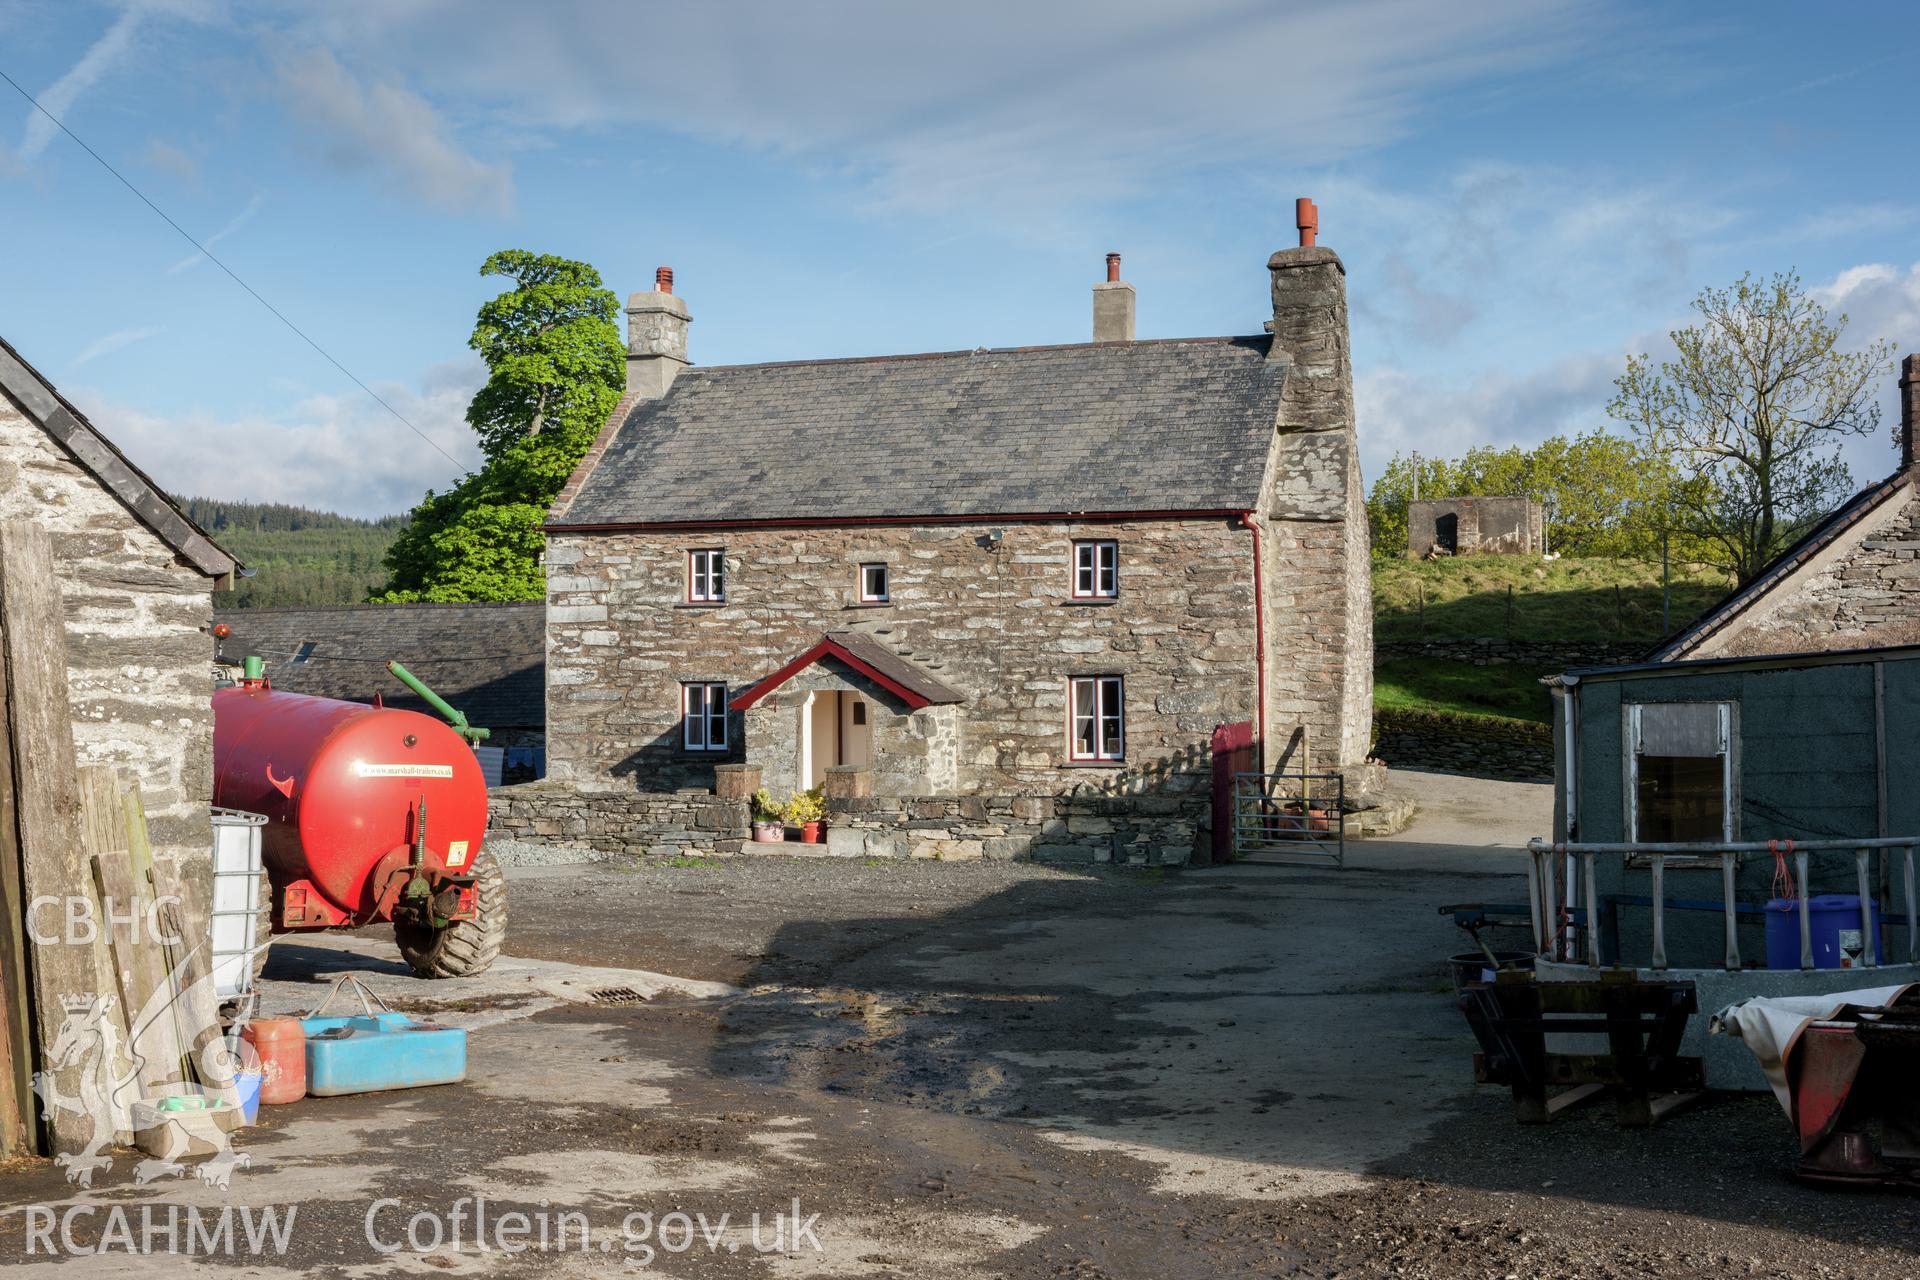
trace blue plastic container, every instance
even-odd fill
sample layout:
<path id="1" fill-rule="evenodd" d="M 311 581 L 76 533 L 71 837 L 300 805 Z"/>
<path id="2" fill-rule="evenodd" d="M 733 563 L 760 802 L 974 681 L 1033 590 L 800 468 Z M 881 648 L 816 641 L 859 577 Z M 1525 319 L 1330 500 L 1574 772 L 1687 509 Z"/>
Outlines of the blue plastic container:
<path id="1" fill-rule="evenodd" d="M 313 1096 L 333 1096 L 452 1083 L 465 1079 L 467 1052 L 467 1030 L 418 1022 L 403 1013 L 387 1012 L 366 1016 L 308 1018 L 301 1021 L 306 1038 L 307 1092 Z"/>
<path id="2" fill-rule="evenodd" d="M 242 1112 L 243 1124 L 254 1125 L 257 1121 L 263 1077 L 262 1072 L 243 1070 L 235 1076 L 235 1085 Z"/>
<path id="3" fill-rule="evenodd" d="M 1848 955 L 1848 946 L 1858 950 L 1861 940 L 1861 912 L 1859 896 L 1849 894 L 1825 894 L 1808 899 L 1809 928 L 1815 969 L 1839 969 L 1860 963 Z M 1795 899 L 1770 899 L 1765 914 L 1765 936 L 1768 969 L 1800 969 L 1799 903 Z M 1876 905 L 1873 911 L 1876 965 L 1887 963 L 1884 935 L 1884 922 Z"/>

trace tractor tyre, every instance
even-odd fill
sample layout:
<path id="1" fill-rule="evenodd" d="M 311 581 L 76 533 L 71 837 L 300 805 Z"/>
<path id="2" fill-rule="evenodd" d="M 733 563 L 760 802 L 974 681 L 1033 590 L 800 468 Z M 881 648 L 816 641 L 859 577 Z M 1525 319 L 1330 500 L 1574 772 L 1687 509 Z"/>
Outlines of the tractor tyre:
<path id="1" fill-rule="evenodd" d="M 402 955 L 417 976 L 428 978 L 466 977 L 486 971 L 499 954 L 506 936 L 508 917 L 506 887 L 500 866 L 490 853 L 482 852 L 475 856 L 471 869 L 476 893 L 476 917 L 438 930 L 395 922 L 395 937 Z"/>

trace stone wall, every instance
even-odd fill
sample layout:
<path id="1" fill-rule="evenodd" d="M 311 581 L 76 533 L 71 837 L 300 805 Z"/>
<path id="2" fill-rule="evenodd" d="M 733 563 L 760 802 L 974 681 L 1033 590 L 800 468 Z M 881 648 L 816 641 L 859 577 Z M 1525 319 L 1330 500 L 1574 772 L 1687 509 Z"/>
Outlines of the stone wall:
<path id="1" fill-rule="evenodd" d="M 703 792 L 647 793 L 628 791 L 583 791 L 563 784 L 541 781 L 491 789 L 489 798 L 490 831 L 533 843 L 567 845 L 614 853 L 669 855 L 685 852 L 737 853 L 748 833 L 749 808 L 745 800 L 720 798 Z"/>
<path id="2" fill-rule="evenodd" d="M 1444 542 L 1439 531 L 1444 520 L 1453 521 L 1455 545 L 1450 554 L 1465 555 L 1516 554 L 1543 554 L 1545 532 L 1541 504 L 1521 496 L 1465 496 L 1408 503 L 1408 555 L 1419 558 Z"/>
<path id="3" fill-rule="evenodd" d="M 732 717 L 727 753 L 690 754 L 679 743 L 680 684 L 692 680 L 726 681 L 731 695 L 776 670 L 834 630 L 861 630 L 967 695 L 953 724 L 951 791 L 1058 794 L 1125 770 L 1073 765 L 1067 759 L 1067 680 L 1073 675 L 1120 674 L 1126 676 L 1128 769 L 1151 772 L 1205 747 L 1215 724 L 1252 718 L 1257 695 L 1251 535 L 1230 519 L 1008 522 L 996 542 L 978 523 L 733 530 L 724 534 L 636 531 L 551 535 L 547 544 L 549 776 L 590 788 L 710 789 L 715 762 L 744 760 L 742 716 Z M 1338 635 L 1304 625 L 1297 646 L 1287 650 L 1316 693 L 1275 713 L 1278 723 L 1339 701 Z M 1070 595 L 1071 542 L 1078 538 L 1116 539 L 1120 548 L 1120 596 L 1110 603 L 1075 602 Z M 728 600 L 718 607 L 684 604 L 689 549 L 725 546 Z M 856 567 L 876 560 L 890 567 L 892 603 L 864 606 L 857 601 Z M 1339 525 L 1313 525 L 1337 545 Z"/>
<path id="4" fill-rule="evenodd" d="M 1634 663 L 1646 658 L 1646 644 L 1597 642 L 1587 644 L 1545 643 L 1493 638 L 1467 640 L 1381 643 L 1375 649 L 1376 662 L 1383 663 L 1400 658 L 1431 658 L 1477 665 L 1525 665 L 1553 674 L 1580 667 Z"/>
<path id="5" fill-rule="evenodd" d="M 117 765 L 141 782 L 156 852 L 196 877 L 211 866 L 212 724 L 212 581 L 187 563 L 71 457 L 9 397 L 0 394 L 0 515 L 33 521 L 49 530 L 62 576 L 74 734 L 80 763 Z"/>
<path id="6" fill-rule="evenodd" d="M 517 839 L 638 855 L 766 854 L 939 859 L 943 860 L 1016 859 L 1062 862 L 1182 865 L 1210 840 L 1210 812 L 1207 792 L 1124 794 L 1087 792 L 1069 795 L 889 797 L 837 797 L 830 799 L 825 844 L 755 844 L 749 840 L 747 802 L 699 793 L 585 792 L 549 781 L 495 789 L 491 794 L 492 831 Z"/>
<path id="7" fill-rule="evenodd" d="M 1397 710 L 1380 710 L 1374 713 L 1377 737 L 1373 753 L 1390 768 L 1432 769 L 1498 779 L 1532 781 L 1552 780 L 1554 769 L 1551 727 L 1547 725 L 1489 717 Z"/>
<path id="8" fill-rule="evenodd" d="M 1920 499 L 1911 483 L 1755 603 L 1684 657 L 1696 658 L 1857 649 L 1872 646 L 1920 643 Z"/>

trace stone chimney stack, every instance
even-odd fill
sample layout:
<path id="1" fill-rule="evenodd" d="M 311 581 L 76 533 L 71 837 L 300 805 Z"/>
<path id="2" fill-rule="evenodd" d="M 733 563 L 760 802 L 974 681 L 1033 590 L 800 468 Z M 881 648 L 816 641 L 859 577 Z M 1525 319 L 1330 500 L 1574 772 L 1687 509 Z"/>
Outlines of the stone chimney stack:
<path id="1" fill-rule="evenodd" d="M 1901 460 L 1903 469 L 1911 468 L 1920 457 L 1920 440 L 1916 440 L 1916 433 L 1920 433 L 1920 354 L 1909 354 L 1903 358 L 1899 383 Z"/>
<path id="2" fill-rule="evenodd" d="M 678 372 L 688 365 L 688 330 L 692 318 L 684 302 L 673 293 L 673 269 L 664 266 L 657 269 L 654 290 L 631 294 L 627 303 L 628 329 L 627 392 L 647 398 L 660 398 L 666 394 Z"/>
<path id="3" fill-rule="evenodd" d="M 1106 281 L 1093 286 L 1093 342 L 1129 342 L 1135 339 L 1136 294 L 1132 286 L 1120 280 L 1120 253 L 1114 252 L 1106 254 Z"/>

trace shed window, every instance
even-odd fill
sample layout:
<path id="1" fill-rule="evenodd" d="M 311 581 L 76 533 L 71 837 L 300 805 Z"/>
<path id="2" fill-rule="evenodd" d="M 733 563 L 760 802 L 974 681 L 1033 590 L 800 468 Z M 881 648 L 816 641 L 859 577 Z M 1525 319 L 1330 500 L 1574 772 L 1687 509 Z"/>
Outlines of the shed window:
<path id="1" fill-rule="evenodd" d="M 695 682 L 682 684 L 682 716 L 683 746 L 688 750 L 725 750 L 727 746 L 727 685 L 716 682 Z"/>
<path id="2" fill-rule="evenodd" d="M 889 572 L 888 565 L 884 563 L 866 563 L 859 567 L 859 578 L 860 600 L 864 603 L 885 603 L 889 601 Z"/>
<path id="3" fill-rule="evenodd" d="M 1080 541 L 1074 543 L 1074 572 L 1072 593 L 1075 598 L 1096 599 L 1117 597 L 1117 541 Z"/>
<path id="4" fill-rule="evenodd" d="M 719 603 L 725 600 L 724 549 L 700 549 L 689 552 L 687 599 L 691 602 L 706 603 Z"/>
<path id="5" fill-rule="evenodd" d="M 1709 843 L 1734 840 L 1731 761 L 1732 715 L 1731 703 L 1689 703 L 1639 704 L 1630 706 L 1630 790 L 1633 839 L 1638 842 Z"/>
<path id="6" fill-rule="evenodd" d="M 1124 679 L 1119 676 L 1083 676 L 1070 679 L 1071 700 L 1069 729 L 1070 737 L 1070 758 L 1077 761 L 1117 761 L 1124 758 Z"/>

